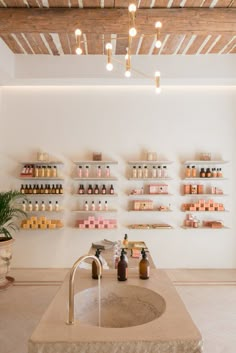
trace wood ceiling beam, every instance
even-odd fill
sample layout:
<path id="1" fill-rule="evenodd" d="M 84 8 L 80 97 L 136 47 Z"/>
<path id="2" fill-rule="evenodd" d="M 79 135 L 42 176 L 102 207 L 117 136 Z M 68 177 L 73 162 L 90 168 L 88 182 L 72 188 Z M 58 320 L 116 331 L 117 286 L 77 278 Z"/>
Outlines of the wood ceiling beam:
<path id="1" fill-rule="evenodd" d="M 38 9 L 32 8 L 28 9 L 20 8 L 0 8 L 0 34 L 19 33 L 57 33 L 72 32 L 78 27 L 85 33 L 101 34 L 112 33 L 127 33 L 129 24 L 127 9 L 89 9 L 68 8 Z M 170 33 L 181 34 L 185 33 L 198 34 L 203 34 L 207 33 L 214 34 L 219 34 L 236 33 L 236 8 L 206 8 L 160 9 L 138 9 L 136 17 L 136 26 L 138 31 L 143 34 L 148 34 L 155 33 L 154 23 L 159 19 L 163 25 L 163 33 Z"/>

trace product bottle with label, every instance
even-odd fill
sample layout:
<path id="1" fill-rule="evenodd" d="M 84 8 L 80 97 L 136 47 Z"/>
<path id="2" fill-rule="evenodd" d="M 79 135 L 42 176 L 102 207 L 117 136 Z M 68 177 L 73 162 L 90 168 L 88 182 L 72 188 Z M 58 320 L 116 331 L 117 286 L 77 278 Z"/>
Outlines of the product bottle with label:
<path id="1" fill-rule="evenodd" d="M 49 201 L 48 210 L 49 211 L 51 212 L 53 210 L 52 203 L 53 202 Z"/>
<path id="2" fill-rule="evenodd" d="M 92 278 L 94 279 L 98 279 L 98 268 L 97 264 L 95 260 L 93 260 L 92 265 Z M 95 255 L 98 259 L 100 261 L 101 267 L 102 269 L 102 262 L 100 257 L 100 253 L 101 253 L 100 249 L 97 249 Z M 100 277 L 101 279 L 102 275 L 102 273 Z"/>
<path id="3" fill-rule="evenodd" d="M 85 201 L 84 206 L 84 211 L 88 211 L 89 209 L 88 203 L 89 202 Z"/>
<path id="4" fill-rule="evenodd" d="M 35 211 L 39 211 L 39 208 L 38 201 L 35 201 L 34 210 Z"/>
<path id="5" fill-rule="evenodd" d="M 125 233 L 123 241 L 123 244 L 126 248 L 128 245 L 128 235 L 126 234 Z"/>
<path id="6" fill-rule="evenodd" d="M 185 170 L 185 176 L 186 178 L 190 178 L 191 176 L 191 170 L 189 165 L 188 165 Z"/>
<path id="7" fill-rule="evenodd" d="M 142 258 L 140 262 L 139 263 L 139 275 L 140 279 L 148 279 L 150 274 L 150 264 L 147 258 L 146 252 L 143 249 L 142 251 Z"/>
<path id="8" fill-rule="evenodd" d="M 117 270 L 117 277 L 118 281 L 125 281 L 127 280 L 128 270 L 128 265 L 126 261 L 125 262 L 125 257 L 123 253 L 121 253 L 120 259 L 118 263 Z"/>
<path id="9" fill-rule="evenodd" d="M 21 210 L 22 208 L 22 211 L 26 212 L 26 205 L 24 200 L 22 203 Z"/>
<path id="10" fill-rule="evenodd" d="M 45 211 L 45 207 L 46 209 L 44 201 L 42 201 L 41 206 L 41 211 Z"/>
<path id="11" fill-rule="evenodd" d="M 191 176 L 194 178 L 197 177 L 197 171 L 195 166 L 192 166 Z"/>
<path id="12" fill-rule="evenodd" d="M 91 211 L 95 211 L 95 205 L 94 201 L 92 201 L 91 206 Z"/>
<path id="13" fill-rule="evenodd" d="M 110 190 L 110 194 L 114 194 L 114 189 L 112 184 L 111 183 Z"/>
<path id="14" fill-rule="evenodd" d="M 133 178 L 137 178 L 137 171 L 136 166 L 133 166 L 132 172 L 132 176 Z"/>
<path id="15" fill-rule="evenodd" d="M 152 178 L 156 178 L 157 176 L 157 171 L 155 166 L 153 166 L 152 171 Z"/>
<path id="16" fill-rule="evenodd" d="M 147 166 L 144 166 L 143 173 L 143 178 L 148 178 L 148 170 Z"/>
<path id="17" fill-rule="evenodd" d="M 28 206 L 28 211 L 31 212 L 32 212 L 33 208 L 32 203 L 33 202 L 29 201 Z"/>
<path id="18" fill-rule="evenodd" d="M 94 194 L 99 194 L 99 188 L 97 184 L 96 183 L 94 190 Z"/>

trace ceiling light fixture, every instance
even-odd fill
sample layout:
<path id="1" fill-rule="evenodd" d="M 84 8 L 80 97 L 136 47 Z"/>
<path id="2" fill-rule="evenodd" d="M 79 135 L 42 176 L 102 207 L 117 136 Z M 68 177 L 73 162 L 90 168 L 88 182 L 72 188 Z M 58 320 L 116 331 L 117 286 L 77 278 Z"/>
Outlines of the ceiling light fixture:
<path id="1" fill-rule="evenodd" d="M 81 48 L 81 39 L 82 31 L 80 29 L 76 29 L 75 32 L 77 46 L 76 49 L 76 53 L 77 55 L 81 55 L 83 52 Z"/>

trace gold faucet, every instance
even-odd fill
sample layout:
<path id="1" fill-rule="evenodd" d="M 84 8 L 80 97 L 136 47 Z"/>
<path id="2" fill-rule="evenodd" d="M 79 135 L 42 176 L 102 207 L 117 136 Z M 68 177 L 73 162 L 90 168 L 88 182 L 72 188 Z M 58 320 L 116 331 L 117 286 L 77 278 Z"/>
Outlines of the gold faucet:
<path id="1" fill-rule="evenodd" d="M 87 259 L 92 259 L 97 263 L 98 271 L 98 277 L 100 278 L 102 271 L 101 263 L 97 257 L 93 255 L 84 255 L 77 260 L 72 267 L 70 272 L 69 285 L 69 316 L 67 324 L 72 325 L 74 324 L 74 283 L 75 273 L 80 263 Z"/>

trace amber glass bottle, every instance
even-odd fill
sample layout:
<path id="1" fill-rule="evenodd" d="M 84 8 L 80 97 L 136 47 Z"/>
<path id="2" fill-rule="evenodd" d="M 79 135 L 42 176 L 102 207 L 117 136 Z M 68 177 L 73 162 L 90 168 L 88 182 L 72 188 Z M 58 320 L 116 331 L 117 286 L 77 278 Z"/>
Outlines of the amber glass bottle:
<path id="1" fill-rule="evenodd" d="M 117 279 L 120 281 L 126 281 L 127 279 L 128 269 L 128 265 L 125 259 L 124 253 L 121 253 L 120 259 L 118 263 L 117 272 Z"/>
<path id="2" fill-rule="evenodd" d="M 140 279 L 148 279 L 150 274 L 150 266 L 149 262 L 147 258 L 146 252 L 143 249 L 142 254 L 142 258 L 139 264 L 139 275 Z"/>
<path id="3" fill-rule="evenodd" d="M 95 260 L 93 260 L 92 263 L 92 278 L 94 279 L 98 279 L 98 268 L 97 264 Z M 102 267 L 102 263 L 100 257 L 100 252 L 102 252 L 98 249 L 97 248 L 95 255 L 99 260 L 101 265 L 101 269 Z M 100 277 L 101 279 L 102 275 L 102 273 Z"/>

